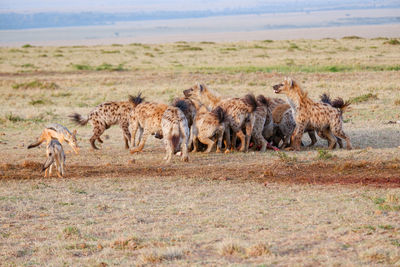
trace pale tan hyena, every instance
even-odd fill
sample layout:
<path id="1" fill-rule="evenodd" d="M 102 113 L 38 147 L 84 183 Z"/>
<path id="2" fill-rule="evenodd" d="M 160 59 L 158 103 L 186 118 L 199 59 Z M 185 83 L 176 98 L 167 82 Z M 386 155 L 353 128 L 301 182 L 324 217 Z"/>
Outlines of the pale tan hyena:
<path id="1" fill-rule="evenodd" d="M 265 152 L 268 144 L 267 138 L 271 137 L 273 133 L 273 126 L 274 128 L 271 112 L 269 108 L 269 100 L 262 95 L 258 95 L 256 99 L 257 103 L 257 107 L 254 113 L 255 115 L 255 120 L 252 133 L 251 134 L 256 146 L 261 146 L 260 152 Z"/>
<path id="2" fill-rule="evenodd" d="M 164 113 L 168 107 L 168 105 L 160 103 L 148 102 L 143 102 L 138 105 L 131 111 L 129 121 L 129 125 L 131 132 L 131 141 L 132 147 L 130 151 L 132 153 L 134 153 L 142 151 L 148 137 L 151 134 L 158 138 L 162 138 L 163 137 L 162 133 L 161 120 Z M 139 129 L 139 135 L 138 137 L 139 141 L 136 147 L 136 134 Z"/>
<path id="3" fill-rule="evenodd" d="M 332 149 L 336 146 L 336 137 L 338 137 L 346 140 L 347 149 L 352 149 L 349 137 L 343 132 L 342 127 L 343 122 L 342 117 L 342 112 L 351 104 L 348 102 L 342 102 L 342 104 L 336 108 L 328 104 L 315 102 L 311 100 L 295 81 L 287 77 L 282 83 L 273 86 L 275 93 L 282 93 L 286 95 L 293 111 L 296 125 L 293 135 L 292 146 L 294 150 L 299 150 L 302 136 L 308 125 L 311 128 L 321 132 L 329 141 L 329 148 Z"/>
<path id="4" fill-rule="evenodd" d="M 119 124 L 123 131 L 123 135 L 125 142 L 125 146 L 128 150 L 129 146 L 129 141 L 131 137 L 129 129 L 129 119 L 131 111 L 139 104 L 144 100 L 141 96 L 141 92 L 136 96 L 130 96 L 130 101 L 116 102 L 106 102 L 101 104 L 97 106 L 88 114 L 87 118 L 82 117 L 79 113 L 75 113 L 69 116 L 75 123 L 82 125 L 86 125 L 90 121 L 93 127 L 93 135 L 90 139 L 91 146 L 95 149 L 98 149 L 95 144 L 96 140 L 103 144 L 103 142 L 100 137 L 106 129 L 110 128 L 112 125 Z"/>
<path id="5" fill-rule="evenodd" d="M 169 163 L 174 153 L 180 150 L 181 152 L 181 160 L 186 162 L 189 160 L 188 155 L 188 146 L 189 132 L 188 123 L 186 118 L 183 112 L 179 108 L 175 107 L 169 106 L 165 111 L 161 119 L 161 123 L 162 133 L 166 150 L 166 156 L 164 159 Z"/>
<path id="6" fill-rule="evenodd" d="M 254 112 L 257 106 L 257 104 L 254 95 L 249 94 L 242 98 L 236 98 L 222 99 L 204 85 L 200 84 L 197 84 L 191 88 L 184 91 L 185 96 L 201 103 L 211 110 L 219 106 L 223 109 L 226 115 L 226 120 L 227 124 L 225 129 L 226 153 L 230 152 L 230 150 L 234 150 L 236 145 L 236 139 L 238 136 L 241 142 L 240 151 L 247 152 L 248 150 L 251 134 L 254 125 L 255 117 Z M 232 138 L 232 146 L 231 144 L 230 135 L 230 129 L 233 133 Z M 243 133 L 242 128 L 246 128 L 246 134 Z"/>
<path id="7" fill-rule="evenodd" d="M 202 143 L 207 145 L 207 150 L 204 152 L 208 153 L 212 150 L 216 142 L 218 141 L 217 148 L 217 152 L 221 151 L 223 135 L 225 130 L 226 125 L 225 118 L 226 116 L 224 110 L 219 106 L 210 111 L 203 105 L 197 101 L 193 101 L 196 107 L 196 115 L 194 119 L 194 122 L 190 130 L 189 148 L 193 143 L 193 148 L 192 152 L 198 152 L 198 140 Z"/>

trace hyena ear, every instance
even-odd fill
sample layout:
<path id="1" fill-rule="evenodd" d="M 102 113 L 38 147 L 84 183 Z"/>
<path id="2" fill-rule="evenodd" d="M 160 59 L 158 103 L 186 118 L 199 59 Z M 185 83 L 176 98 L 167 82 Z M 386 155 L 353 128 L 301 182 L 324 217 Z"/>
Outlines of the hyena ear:
<path id="1" fill-rule="evenodd" d="M 285 77 L 285 81 L 289 84 L 290 87 L 293 87 L 294 82 L 293 82 L 292 78 L 288 77 Z"/>

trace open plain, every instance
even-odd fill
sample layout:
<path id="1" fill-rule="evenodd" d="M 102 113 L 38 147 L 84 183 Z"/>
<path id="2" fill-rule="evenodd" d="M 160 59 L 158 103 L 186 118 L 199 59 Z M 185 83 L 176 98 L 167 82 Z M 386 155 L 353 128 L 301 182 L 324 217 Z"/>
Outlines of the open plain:
<path id="1" fill-rule="evenodd" d="M 400 126 L 400 52 L 400 39 L 377 38 L 371 39 L 350 36 L 340 39 L 227 42 L 180 42 L 165 44 L 143 44 L 139 43 L 90 46 L 40 46 L 0 47 L 0 252 L 0 266 L 55 266 L 174 265 L 260 265 L 271 266 L 302 265 L 355 266 L 400 264 Z M 345 131 L 350 135 L 354 148 L 350 151 L 339 149 L 328 151 L 326 142 L 320 139 L 315 147 L 296 152 L 258 152 L 223 154 L 189 153 L 190 163 L 180 162 L 176 156 L 169 166 L 163 161 L 164 149 L 161 141 L 150 136 L 143 153 L 132 155 L 124 148 L 121 129 L 115 125 L 105 132 L 101 151 L 90 150 L 91 126 L 74 126 L 66 116 L 74 112 L 85 114 L 101 102 L 126 100 L 129 95 L 142 91 L 147 100 L 168 103 L 197 82 L 203 82 L 224 97 L 239 97 L 249 92 L 276 98 L 271 87 L 287 76 L 294 77 L 316 102 L 324 91 L 332 96 L 352 100 L 351 108 L 343 114 Z M 45 146 L 27 150 L 27 146 L 36 140 L 47 123 L 61 123 L 71 130 L 77 129 L 81 152 L 76 156 L 66 144 L 67 161 L 66 178 L 42 178 L 41 165 L 45 160 Z"/>

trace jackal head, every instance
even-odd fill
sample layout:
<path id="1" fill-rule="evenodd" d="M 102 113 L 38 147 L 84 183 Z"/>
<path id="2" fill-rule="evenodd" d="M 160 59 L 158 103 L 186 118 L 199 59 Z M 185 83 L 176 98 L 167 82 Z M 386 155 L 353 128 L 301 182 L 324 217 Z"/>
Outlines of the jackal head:
<path id="1" fill-rule="evenodd" d="M 69 143 L 76 154 L 79 154 L 79 147 L 77 143 L 77 137 L 76 139 L 77 130 L 75 129 L 72 133 L 66 140 L 68 143 L 68 145 Z"/>

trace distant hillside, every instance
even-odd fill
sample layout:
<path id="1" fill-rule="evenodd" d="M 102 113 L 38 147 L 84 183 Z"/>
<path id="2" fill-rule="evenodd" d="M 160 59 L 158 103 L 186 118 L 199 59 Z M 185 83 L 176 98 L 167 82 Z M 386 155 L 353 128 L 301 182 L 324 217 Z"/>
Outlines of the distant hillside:
<path id="1" fill-rule="evenodd" d="M 363 1 L 353 0 L 347 1 L 339 0 L 337 1 L 310 1 L 305 4 L 298 1 L 291 1 L 271 2 L 268 4 L 256 4 L 261 1 L 249 1 L 253 4 L 246 7 L 242 7 L 237 5 L 232 8 L 221 8 L 208 10 L 206 4 L 202 9 L 194 10 L 183 10 L 176 6 L 176 10 L 165 10 L 145 11 L 149 9 L 121 12 L 89 12 L 85 11 L 75 12 L 56 12 L 52 11 L 36 12 L 8 12 L 0 13 L 0 30 L 15 29 L 44 28 L 78 26 L 103 25 L 113 24 L 117 22 L 121 22 L 147 20 L 158 20 L 188 18 L 201 18 L 213 16 L 239 15 L 252 14 L 278 13 L 299 12 L 305 12 L 329 10 L 373 9 L 376 8 L 400 8 L 400 1 Z M 398 18 L 392 18 L 392 22 L 398 22 Z M 3 8 L 3 10 L 8 10 L 11 8 Z"/>

